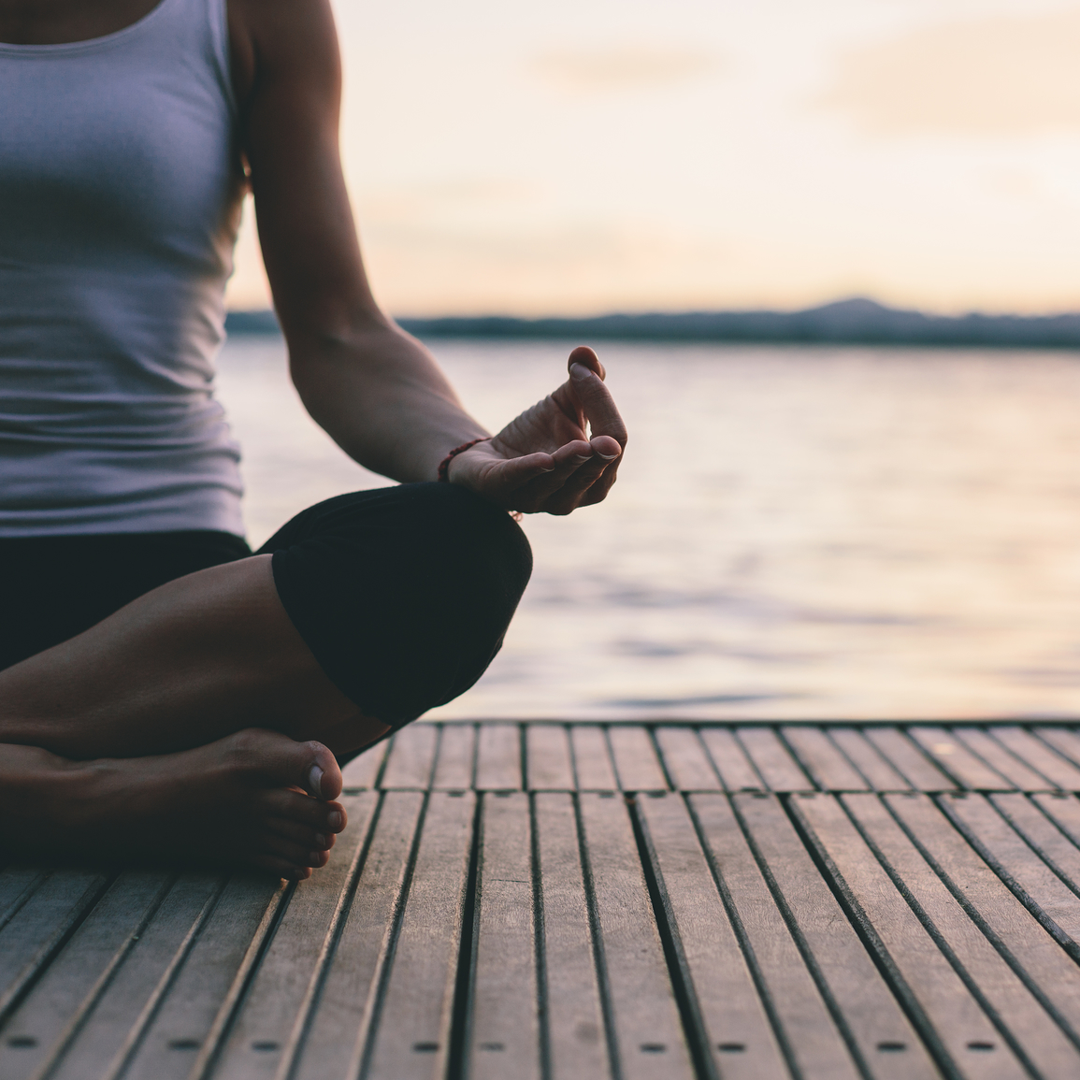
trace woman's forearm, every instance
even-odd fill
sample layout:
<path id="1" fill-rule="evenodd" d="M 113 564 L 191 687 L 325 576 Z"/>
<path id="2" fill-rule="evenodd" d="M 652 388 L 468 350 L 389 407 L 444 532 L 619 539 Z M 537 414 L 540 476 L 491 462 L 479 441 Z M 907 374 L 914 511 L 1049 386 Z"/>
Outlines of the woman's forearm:
<path id="1" fill-rule="evenodd" d="M 452 448 L 488 432 L 466 413 L 449 382 L 429 350 L 388 320 L 372 320 L 342 335 L 307 335 L 289 342 L 292 379 L 307 410 L 344 451 L 368 469 L 402 482 L 434 480 L 439 463 Z"/>

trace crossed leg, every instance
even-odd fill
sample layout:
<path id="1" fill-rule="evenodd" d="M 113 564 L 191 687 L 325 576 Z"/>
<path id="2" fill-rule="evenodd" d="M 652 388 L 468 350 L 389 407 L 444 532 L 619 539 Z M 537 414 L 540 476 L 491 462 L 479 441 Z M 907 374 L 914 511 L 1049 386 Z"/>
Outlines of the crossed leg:
<path id="1" fill-rule="evenodd" d="M 365 716 L 325 675 L 281 605 L 266 554 L 202 570 L 156 588 L 78 636 L 0 672 L 0 851 L 26 856 L 79 854 L 112 859 L 176 859 L 264 868 L 288 878 L 303 878 L 325 862 L 335 834 L 345 826 L 344 809 L 335 801 L 343 782 L 334 755 L 365 746 L 389 730 L 379 721 Z"/>

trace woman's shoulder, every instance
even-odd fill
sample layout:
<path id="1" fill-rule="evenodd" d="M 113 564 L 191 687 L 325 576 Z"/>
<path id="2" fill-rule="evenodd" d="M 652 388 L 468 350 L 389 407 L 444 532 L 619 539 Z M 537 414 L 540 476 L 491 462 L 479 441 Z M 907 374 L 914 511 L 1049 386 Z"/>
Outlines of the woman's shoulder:
<path id="1" fill-rule="evenodd" d="M 340 64 L 334 20 L 329 0 L 227 0 L 227 8 L 234 91 L 243 111 L 256 89 L 269 80 L 285 80 L 295 84 L 324 82 L 328 75 L 336 82 L 340 79 Z"/>

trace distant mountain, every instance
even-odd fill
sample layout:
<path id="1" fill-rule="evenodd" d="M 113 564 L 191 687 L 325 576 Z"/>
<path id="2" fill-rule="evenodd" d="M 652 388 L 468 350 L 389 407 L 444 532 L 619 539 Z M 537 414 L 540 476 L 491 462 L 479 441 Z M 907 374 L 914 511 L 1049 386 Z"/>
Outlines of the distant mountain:
<path id="1" fill-rule="evenodd" d="M 400 326 L 419 337 L 490 338 L 569 338 L 577 340 L 611 340 L 804 343 L 945 347 L 1080 348 L 1080 314 L 1045 316 L 995 316 L 973 313 L 955 317 L 929 315 L 916 311 L 893 309 L 866 298 L 853 298 L 797 312 L 759 310 L 673 313 L 615 314 L 594 317 L 524 319 L 502 316 L 399 319 Z M 278 333 L 277 322 L 272 312 L 230 312 L 226 325 L 230 333 Z"/>

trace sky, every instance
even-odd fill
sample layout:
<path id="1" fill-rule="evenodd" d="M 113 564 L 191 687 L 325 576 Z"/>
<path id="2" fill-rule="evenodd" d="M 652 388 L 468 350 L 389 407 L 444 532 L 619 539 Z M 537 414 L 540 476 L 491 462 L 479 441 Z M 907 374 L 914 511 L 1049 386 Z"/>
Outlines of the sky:
<path id="1" fill-rule="evenodd" d="M 1080 3 L 1056 0 L 548 0 L 543 4 L 508 4 L 503 0 L 338 1 L 335 5 L 345 64 L 342 156 L 376 297 L 395 316 L 497 313 L 530 315 L 758 307 L 797 308 L 857 294 L 925 310 L 1042 313 L 1080 308 Z M 270 304 L 248 205 L 228 297 L 232 308 L 260 308 Z"/>

